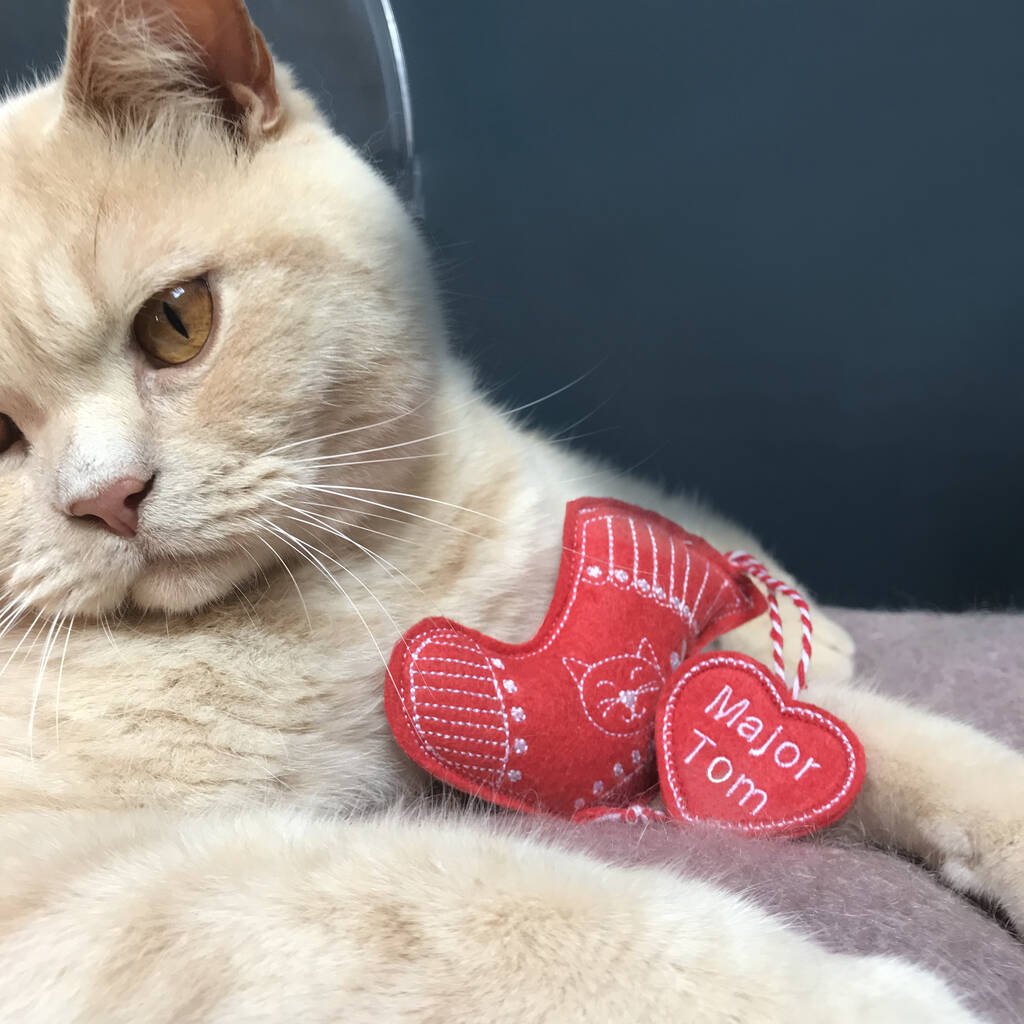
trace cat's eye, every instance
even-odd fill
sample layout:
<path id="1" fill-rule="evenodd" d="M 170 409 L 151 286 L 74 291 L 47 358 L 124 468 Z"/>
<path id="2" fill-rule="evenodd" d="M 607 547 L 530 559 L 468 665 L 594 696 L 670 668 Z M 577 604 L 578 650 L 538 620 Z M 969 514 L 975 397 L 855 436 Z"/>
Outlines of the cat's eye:
<path id="1" fill-rule="evenodd" d="M 22 433 L 12 419 L 8 415 L 0 414 L 0 455 L 9 449 L 23 437 Z"/>
<path id="2" fill-rule="evenodd" d="M 203 349 L 209 339 L 212 330 L 214 307 L 212 294 L 205 279 L 199 278 L 160 291 L 151 297 L 138 312 L 133 325 L 134 338 L 144 352 L 159 363 L 167 365 L 181 365 L 194 359 Z"/>

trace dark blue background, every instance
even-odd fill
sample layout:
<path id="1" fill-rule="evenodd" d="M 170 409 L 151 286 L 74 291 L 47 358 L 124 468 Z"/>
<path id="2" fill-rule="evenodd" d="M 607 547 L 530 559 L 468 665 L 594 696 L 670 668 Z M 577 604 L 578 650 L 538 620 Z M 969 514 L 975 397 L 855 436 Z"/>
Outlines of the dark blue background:
<path id="1" fill-rule="evenodd" d="M 393 0 L 411 73 L 426 220 L 459 342 L 510 403 L 530 401 L 591 370 L 588 377 L 532 412 L 535 421 L 583 435 L 579 443 L 680 487 L 692 488 L 756 529 L 822 598 L 848 604 L 962 607 L 1019 603 L 1024 594 L 1024 289 L 1021 278 L 1024 231 L 1024 6 L 1017 0 L 756 0 Z M 321 0 L 253 0 L 269 36 L 336 110 L 345 86 L 336 6 Z M 26 8 L 1 0 L 0 68 L 55 52 L 60 2 Z"/>

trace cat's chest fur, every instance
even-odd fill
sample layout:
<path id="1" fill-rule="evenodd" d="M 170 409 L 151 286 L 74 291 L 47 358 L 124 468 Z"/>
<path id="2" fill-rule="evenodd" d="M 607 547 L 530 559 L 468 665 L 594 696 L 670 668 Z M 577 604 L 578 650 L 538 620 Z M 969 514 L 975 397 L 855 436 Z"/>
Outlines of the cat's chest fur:
<path id="1" fill-rule="evenodd" d="M 486 536 L 449 532 L 442 538 L 409 536 L 413 558 L 398 573 L 357 554 L 329 580 L 313 566 L 294 566 L 291 575 L 256 581 L 243 598 L 186 620 L 134 619 L 80 627 L 47 645 L 47 632 L 38 626 L 8 666 L 0 696 L 0 805 L 9 809 L 39 805 L 116 807 L 168 802 L 197 806 L 220 800 L 307 802 L 330 806 L 386 801 L 423 781 L 394 743 L 383 714 L 384 662 L 401 633 L 425 615 L 449 614 L 512 639 L 524 639 L 539 625 L 552 591 L 558 556 L 557 529 L 543 530 L 550 543 L 530 546 L 525 514 L 520 522 L 496 527 Z"/>

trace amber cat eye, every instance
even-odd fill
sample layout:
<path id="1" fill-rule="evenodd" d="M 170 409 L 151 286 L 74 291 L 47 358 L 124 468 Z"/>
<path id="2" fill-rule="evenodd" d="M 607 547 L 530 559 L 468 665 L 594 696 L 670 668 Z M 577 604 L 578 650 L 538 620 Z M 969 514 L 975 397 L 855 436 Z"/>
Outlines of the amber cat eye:
<path id="1" fill-rule="evenodd" d="M 0 413 L 0 453 L 6 452 L 10 448 L 23 436 L 20 430 L 9 416 Z"/>
<path id="2" fill-rule="evenodd" d="M 213 321 L 213 298 L 205 278 L 198 278 L 160 291 L 150 298 L 139 311 L 133 325 L 134 336 L 139 346 L 152 358 L 161 364 L 180 365 L 189 362 L 201 352 L 210 337 Z"/>

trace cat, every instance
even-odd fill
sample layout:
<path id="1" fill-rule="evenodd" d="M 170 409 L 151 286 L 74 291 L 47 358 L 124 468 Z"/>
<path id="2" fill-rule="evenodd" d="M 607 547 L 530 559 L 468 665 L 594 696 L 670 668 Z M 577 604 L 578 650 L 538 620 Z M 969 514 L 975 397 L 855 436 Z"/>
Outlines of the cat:
<path id="1" fill-rule="evenodd" d="M 382 709 L 384 660 L 402 631 L 427 614 L 445 614 L 512 641 L 527 639 L 541 619 L 555 582 L 564 502 L 583 493 L 613 495 L 665 513 L 723 550 L 744 547 L 778 568 L 744 530 L 701 507 L 555 447 L 493 405 L 450 350 L 425 247 L 399 202 L 274 59 L 241 0 L 72 0 L 66 58 L 59 76 L 10 96 L 0 107 L 0 449 L 2 685 L 0 691 L 0 1021 L 630 1021 L 654 1015 L 696 1021 L 968 1022 L 978 1020 L 935 975 L 894 958 L 837 956 L 738 897 L 663 870 L 615 868 L 479 814 L 404 810 L 428 785 L 391 739 Z M 929 861 L 956 887 L 996 899 L 1024 926 L 1024 758 L 975 731 L 855 686 L 850 638 L 817 610 L 814 699 L 850 723 L 866 747 L 870 774 L 848 823 Z M 755 622 L 729 635 L 729 646 L 767 659 L 767 629 Z M 982 781 L 1003 779 L 998 796 Z"/>

